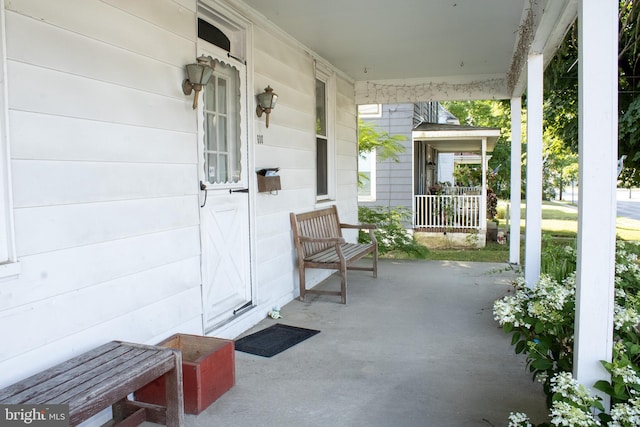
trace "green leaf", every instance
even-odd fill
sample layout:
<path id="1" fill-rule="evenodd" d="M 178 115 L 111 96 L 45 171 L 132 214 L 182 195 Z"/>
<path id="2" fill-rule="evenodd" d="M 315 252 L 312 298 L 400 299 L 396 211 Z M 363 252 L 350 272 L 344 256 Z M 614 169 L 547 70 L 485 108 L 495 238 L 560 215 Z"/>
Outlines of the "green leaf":
<path id="1" fill-rule="evenodd" d="M 519 332 L 515 332 L 512 337 L 511 344 L 511 345 L 515 345 L 520 339 L 520 334 Z"/>
<path id="2" fill-rule="evenodd" d="M 513 327 L 514 328 L 512 323 L 505 323 L 503 326 L 505 333 L 509 333 L 513 331 Z"/>
<path id="3" fill-rule="evenodd" d="M 554 364 L 550 361 L 546 359 L 537 359 L 532 362 L 532 367 L 539 370 L 547 370 L 552 368 Z"/>
<path id="4" fill-rule="evenodd" d="M 626 396 L 625 391 L 625 384 L 623 383 L 615 383 L 613 387 L 615 397 L 616 396 Z"/>
<path id="5" fill-rule="evenodd" d="M 534 329 L 537 334 L 541 333 L 544 331 L 545 327 L 544 323 L 540 321 L 537 321 L 535 325 L 535 329 Z"/>
<path id="6" fill-rule="evenodd" d="M 516 354 L 520 354 L 524 352 L 524 351 L 527 347 L 527 341 L 521 340 L 523 341 L 519 341 L 516 346 L 515 349 Z"/>
<path id="7" fill-rule="evenodd" d="M 594 384 L 594 388 L 605 393 L 609 395 L 612 395 L 614 391 L 612 386 L 611 386 L 609 382 L 603 380 L 599 380 Z"/>

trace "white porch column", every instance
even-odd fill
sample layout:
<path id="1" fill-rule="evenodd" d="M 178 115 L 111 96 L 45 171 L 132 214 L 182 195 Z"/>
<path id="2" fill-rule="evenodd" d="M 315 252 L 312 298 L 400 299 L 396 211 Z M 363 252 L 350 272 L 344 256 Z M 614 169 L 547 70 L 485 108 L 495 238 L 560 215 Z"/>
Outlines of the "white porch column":
<path id="1" fill-rule="evenodd" d="M 615 255 L 616 190 L 617 164 L 617 76 L 618 2 L 595 0 L 580 0 L 579 5 L 579 166 L 579 198 L 576 319 L 574 357 L 574 374 L 578 381 L 588 387 L 592 387 L 595 381 L 608 378 L 608 374 L 600 364 L 600 360 L 611 361 L 612 349 Z"/>
<path id="2" fill-rule="evenodd" d="M 543 126 L 542 122 L 543 112 L 543 54 L 533 53 L 528 56 L 527 95 L 527 132 L 526 205 L 525 256 L 525 281 L 527 286 L 534 287 L 539 279 L 541 266 L 541 232 L 542 190 L 542 146 Z"/>
<path id="3" fill-rule="evenodd" d="M 487 148 L 487 138 L 483 136 L 481 144 L 481 151 L 482 173 L 481 197 L 480 206 L 480 229 L 484 231 L 486 237 L 487 225 L 487 188 L 486 190 L 487 182 L 487 158 L 486 154 Z"/>
<path id="4" fill-rule="evenodd" d="M 512 264 L 520 264 L 520 227 L 521 213 L 520 209 L 521 195 L 521 148 L 522 140 L 521 135 L 522 131 L 521 114 L 521 97 L 511 98 L 511 182 L 510 186 L 511 192 L 510 202 L 511 206 L 510 213 L 510 233 L 509 237 L 510 245 L 510 253 L 509 262 Z"/>

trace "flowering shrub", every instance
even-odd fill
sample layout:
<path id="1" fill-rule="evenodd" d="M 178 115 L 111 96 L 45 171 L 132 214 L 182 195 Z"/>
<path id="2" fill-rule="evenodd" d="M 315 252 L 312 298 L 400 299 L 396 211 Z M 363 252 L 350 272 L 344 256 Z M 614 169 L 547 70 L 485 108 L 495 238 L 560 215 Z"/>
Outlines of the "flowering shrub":
<path id="1" fill-rule="evenodd" d="M 411 222 L 412 214 L 410 210 L 402 207 L 391 208 L 385 207 L 366 207 L 362 206 L 358 208 L 358 218 L 359 222 L 376 224 L 377 228 L 374 232 L 378 245 L 378 250 L 381 255 L 394 251 L 399 251 L 420 259 L 425 259 L 428 252 L 426 247 L 419 244 L 412 235 L 408 234 L 406 230 L 406 224 Z M 358 243 L 370 243 L 371 241 L 368 231 L 359 230 Z"/>
<path id="2" fill-rule="evenodd" d="M 638 262 L 639 244 L 617 242 L 616 261 L 614 320 L 614 346 L 611 364 L 603 361 L 603 366 L 611 375 L 611 381 L 598 381 L 593 387 L 611 396 L 612 407 L 608 415 L 597 399 L 593 398 L 583 386 L 577 384 L 571 375 L 573 360 L 573 344 L 576 282 L 575 275 L 575 248 L 571 246 L 550 248 L 545 256 L 553 262 L 542 263 L 543 271 L 538 284 L 533 288 L 526 287 L 522 279 L 516 281 L 513 293 L 494 302 L 494 317 L 507 333 L 511 333 L 516 353 L 526 353 L 527 365 L 534 378 L 542 383 L 550 410 L 550 423 L 540 426 L 640 426 L 640 266 Z M 511 413 L 509 426 L 533 426 L 525 414 Z"/>

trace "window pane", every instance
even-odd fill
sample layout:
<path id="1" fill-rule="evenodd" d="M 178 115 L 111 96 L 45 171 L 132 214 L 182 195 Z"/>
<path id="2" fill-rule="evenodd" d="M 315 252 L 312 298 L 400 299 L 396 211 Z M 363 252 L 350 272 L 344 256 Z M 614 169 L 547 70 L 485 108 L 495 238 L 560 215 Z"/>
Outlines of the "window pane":
<path id="1" fill-rule="evenodd" d="M 217 105 L 219 113 L 227 113 L 227 81 L 224 79 L 218 79 L 218 103 Z"/>
<path id="2" fill-rule="evenodd" d="M 317 173 L 317 196 L 323 196 L 328 194 L 327 165 L 328 167 L 327 156 L 327 140 L 322 138 L 317 138 L 317 163 L 316 167 Z"/>
<path id="3" fill-rule="evenodd" d="M 216 155 L 214 154 L 208 154 L 206 157 L 207 162 L 206 171 L 207 177 L 207 181 L 212 184 L 217 182 L 216 176 L 217 170 L 216 166 L 217 162 Z"/>
<path id="4" fill-rule="evenodd" d="M 204 106 L 205 110 L 210 111 L 215 111 L 215 102 L 216 88 L 215 83 L 216 77 L 213 75 L 208 83 L 205 87 L 204 92 Z"/>
<path id="5" fill-rule="evenodd" d="M 218 149 L 221 152 L 226 152 L 229 142 L 227 136 L 227 117 L 218 117 L 218 138 L 219 142 Z"/>
<path id="6" fill-rule="evenodd" d="M 358 188 L 358 195 L 361 196 L 371 196 L 371 172 L 360 172 L 359 177 L 361 184 Z"/>
<path id="7" fill-rule="evenodd" d="M 325 83 L 322 81 L 316 79 L 316 134 L 318 135 L 327 136 L 326 127 L 326 104 Z"/>
<path id="8" fill-rule="evenodd" d="M 205 111 L 205 157 L 206 161 L 205 174 L 210 184 L 222 184 L 241 181 L 242 172 L 241 167 L 240 112 L 240 82 L 239 71 L 230 65 L 216 60 L 213 76 L 204 89 Z"/>
<path id="9" fill-rule="evenodd" d="M 227 165 L 228 157 L 226 154 L 221 154 L 219 155 L 218 156 L 218 172 L 217 181 L 218 183 L 222 183 L 229 182 L 228 171 Z"/>
<path id="10" fill-rule="evenodd" d="M 217 139 L 216 120 L 216 116 L 213 114 L 208 114 L 206 118 L 205 126 L 205 130 L 207 141 L 206 147 L 207 151 L 217 151 Z"/>

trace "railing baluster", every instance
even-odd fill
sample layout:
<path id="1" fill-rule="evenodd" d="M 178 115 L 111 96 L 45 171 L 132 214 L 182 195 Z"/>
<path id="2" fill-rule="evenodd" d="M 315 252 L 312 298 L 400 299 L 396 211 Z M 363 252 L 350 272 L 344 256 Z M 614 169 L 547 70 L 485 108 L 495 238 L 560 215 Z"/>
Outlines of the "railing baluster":
<path id="1" fill-rule="evenodd" d="M 415 211 L 413 216 L 414 228 L 455 229 L 479 228 L 480 195 L 460 195 L 445 194 L 441 195 L 415 195 Z"/>

